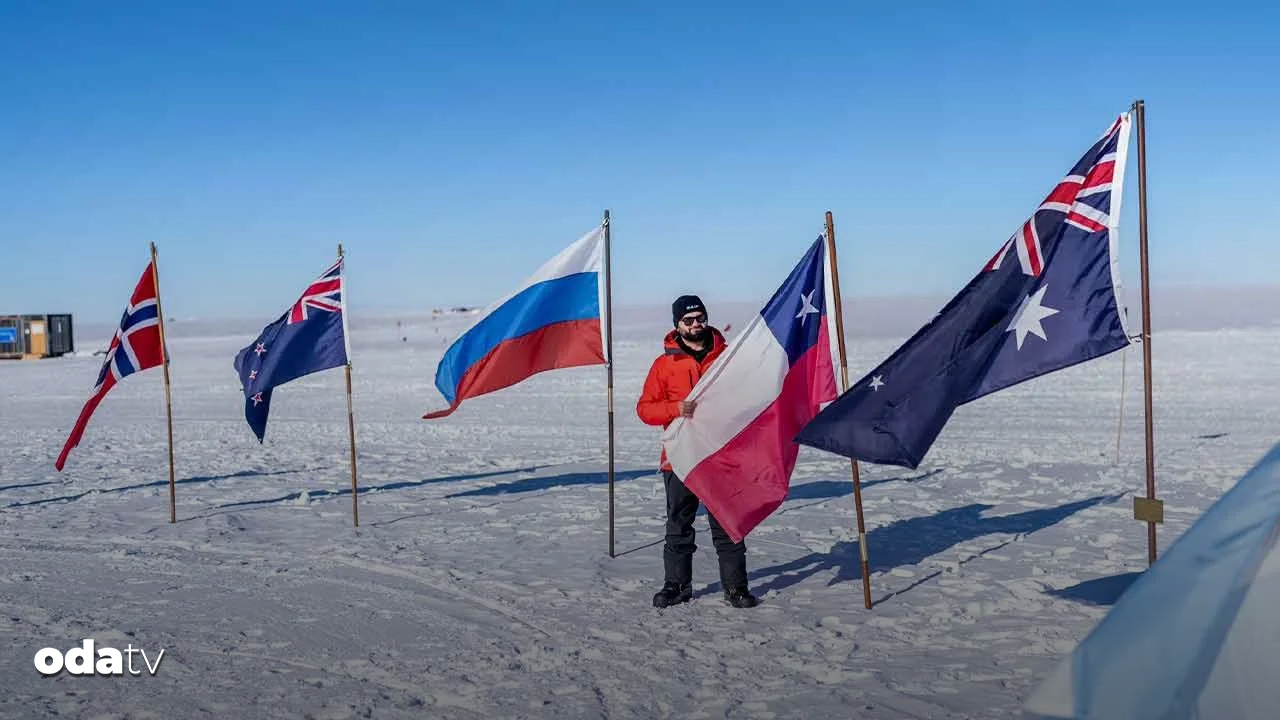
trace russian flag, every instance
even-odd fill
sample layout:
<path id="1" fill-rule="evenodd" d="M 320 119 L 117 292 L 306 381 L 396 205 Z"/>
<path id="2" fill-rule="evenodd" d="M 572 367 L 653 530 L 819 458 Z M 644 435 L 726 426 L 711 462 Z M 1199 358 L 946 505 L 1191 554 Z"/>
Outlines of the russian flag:
<path id="1" fill-rule="evenodd" d="M 800 447 L 792 438 L 838 393 L 831 339 L 835 332 L 828 287 L 832 287 L 824 237 L 819 236 L 776 293 L 694 387 L 688 399 L 697 402 L 693 417 L 674 420 L 662 437 L 673 470 L 712 513 L 735 542 L 740 541 L 784 502 Z"/>
<path id="2" fill-rule="evenodd" d="M 451 415 L 464 400 L 512 386 L 536 374 L 549 370 L 607 363 L 600 311 L 606 301 L 602 276 L 605 228 L 601 224 L 547 262 L 515 291 L 492 304 L 446 351 L 436 370 L 435 385 L 449 404 L 449 408 L 423 415 L 424 420 Z"/>

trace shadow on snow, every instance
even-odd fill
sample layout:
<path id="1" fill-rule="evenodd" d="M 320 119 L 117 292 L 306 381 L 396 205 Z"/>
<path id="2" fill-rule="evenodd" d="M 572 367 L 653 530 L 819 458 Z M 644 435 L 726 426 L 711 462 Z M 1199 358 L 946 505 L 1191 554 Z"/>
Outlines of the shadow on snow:
<path id="1" fill-rule="evenodd" d="M 447 498 L 505 495 L 546 490 L 557 487 L 567 487 L 589 485 L 606 484 L 608 480 L 608 472 L 587 472 L 585 473 L 567 473 L 554 476 L 526 478 L 517 481 L 449 494 Z M 627 471 L 615 471 L 615 482 L 621 482 L 654 475 L 654 470 L 631 470 Z"/>
<path id="2" fill-rule="evenodd" d="M 1142 575 L 1142 570 L 1097 578 L 1064 588 L 1046 591 L 1056 597 L 1092 605 L 1107 606 L 1114 605 L 1125 591 Z"/>
<path id="3" fill-rule="evenodd" d="M 91 494 L 103 494 L 118 493 L 134 490 L 159 487 L 168 487 L 169 481 L 165 479 L 150 482 L 110 488 L 95 488 L 73 494 L 22 502 L 10 503 L 4 507 L 11 508 L 40 505 L 59 502 L 73 501 Z M 266 471 L 251 471 L 247 470 L 223 475 L 199 476 L 177 479 L 173 482 L 175 486 L 202 483 L 235 478 L 262 477 L 307 472 L 304 468 L 296 470 Z"/>
<path id="4" fill-rule="evenodd" d="M 530 492 L 564 486 L 599 484 L 607 483 L 607 473 L 568 473 L 554 476 L 527 478 L 503 484 L 488 486 L 467 491 L 449 494 L 445 498 L 488 496 Z M 414 481 L 401 481 L 358 488 L 361 495 L 374 491 L 387 491 L 407 489 L 448 482 L 456 482 L 519 473 L 534 472 L 546 466 L 531 467 L 438 477 Z M 269 499 L 240 501 L 217 506 L 223 508 L 266 505 L 297 500 L 305 493 L 312 499 L 346 496 L 351 494 L 351 488 L 346 487 L 337 490 L 323 489 L 300 491 Z M 652 474 L 652 470 L 615 472 L 615 481 L 621 481 Z"/>
<path id="5" fill-rule="evenodd" d="M 1050 527 L 1087 508 L 1106 502 L 1116 502 L 1122 494 L 1099 496 L 1054 507 L 984 518 L 982 513 L 995 505 L 977 503 L 942 511 L 932 515 L 905 519 L 872 529 L 868 534 L 869 567 L 872 572 L 884 571 L 903 566 L 912 566 L 961 543 L 994 534 L 1024 535 Z M 828 552 L 815 552 L 792 561 L 755 570 L 749 574 L 754 589 L 762 592 L 785 589 L 819 573 L 834 570 L 835 574 L 827 586 L 862 579 L 857 541 L 840 541 Z M 719 592 L 718 581 L 703 592 Z"/>

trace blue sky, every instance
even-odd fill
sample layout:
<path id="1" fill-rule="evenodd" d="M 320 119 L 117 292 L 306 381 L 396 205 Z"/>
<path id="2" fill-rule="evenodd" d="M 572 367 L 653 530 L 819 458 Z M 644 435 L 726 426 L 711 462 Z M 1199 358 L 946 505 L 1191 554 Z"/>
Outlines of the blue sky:
<path id="1" fill-rule="evenodd" d="M 490 302 L 613 210 L 616 302 L 665 304 L 684 291 L 709 300 L 766 300 L 821 229 L 824 210 L 834 211 L 845 295 L 947 294 L 961 288 L 1116 116 L 1139 97 L 1147 104 L 1152 281 L 1158 285 L 1269 283 L 1280 266 L 1280 206 L 1271 193 L 1280 156 L 1279 10 L 1217 3 L 1180 7 L 1150 1 L 1058 8 L 1032 3 L 769 3 L 767 9 L 658 2 L 627 11 L 598 3 L 214 3 L 197 10 L 175 3 L 10 2 L 0 7 L 0 312 L 72 312 L 86 320 L 116 320 L 156 241 L 166 315 L 275 318 L 345 245 L 351 312 L 384 314 Z M 1136 155 L 1126 184 L 1122 265 L 1137 303 Z"/>

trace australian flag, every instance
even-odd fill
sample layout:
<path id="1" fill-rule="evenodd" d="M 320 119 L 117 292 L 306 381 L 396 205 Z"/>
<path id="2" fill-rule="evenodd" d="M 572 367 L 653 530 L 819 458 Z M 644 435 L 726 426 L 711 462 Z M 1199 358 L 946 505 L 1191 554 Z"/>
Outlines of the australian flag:
<path id="1" fill-rule="evenodd" d="M 1130 343 L 1117 294 L 1116 221 L 1118 217 L 1130 126 L 1129 113 L 1124 114 L 1099 138 L 1031 216 L 972 279 L 928 324 L 809 422 L 794 439 L 799 443 L 858 460 L 916 468 L 958 406 L 1024 381 L 1116 351 Z"/>
<path id="2" fill-rule="evenodd" d="M 264 437 L 273 388 L 308 374 L 345 365 L 348 361 L 345 324 L 345 307 L 343 291 L 343 262 L 341 258 L 310 284 L 291 308 L 275 321 L 264 328 L 254 342 L 239 351 L 235 357 L 234 366 L 239 375 L 245 398 L 245 418 L 260 442 Z"/>

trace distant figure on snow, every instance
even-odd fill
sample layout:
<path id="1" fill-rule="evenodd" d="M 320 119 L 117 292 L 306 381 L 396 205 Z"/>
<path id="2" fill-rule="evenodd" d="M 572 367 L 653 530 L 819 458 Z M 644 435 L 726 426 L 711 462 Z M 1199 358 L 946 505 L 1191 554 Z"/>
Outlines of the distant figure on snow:
<path id="1" fill-rule="evenodd" d="M 637 415 L 646 424 L 665 427 L 680 416 L 692 417 L 697 403 L 685 400 L 703 373 L 725 349 L 726 341 L 722 333 L 709 323 L 706 307 L 696 295 L 682 295 L 672 305 L 672 318 L 675 328 L 664 337 L 664 352 L 652 364 L 636 407 Z M 653 606 L 663 608 L 689 601 L 692 596 L 692 560 L 696 550 L 694 522 L 701 501 L 673 472 L 664 448 L 661 457 L 666 499 L 666 534 L 663 554 L 665 575 L 663 588 L 653 596 Z M 717 556 L 725 600 L 735 608 L 749 608 L 758 604 L 748 588 L 745 542 L 734 543 L 712 514 L 707 512 L 710 529 Z"/>

